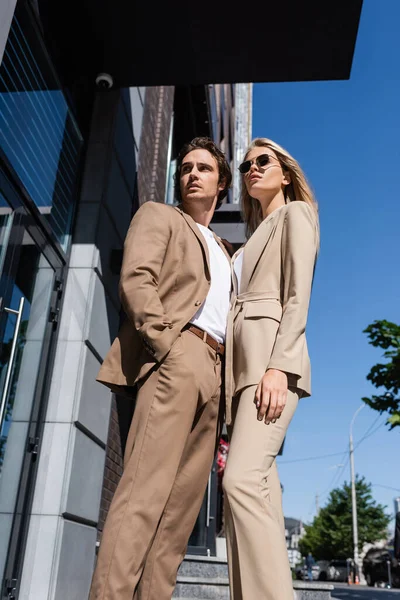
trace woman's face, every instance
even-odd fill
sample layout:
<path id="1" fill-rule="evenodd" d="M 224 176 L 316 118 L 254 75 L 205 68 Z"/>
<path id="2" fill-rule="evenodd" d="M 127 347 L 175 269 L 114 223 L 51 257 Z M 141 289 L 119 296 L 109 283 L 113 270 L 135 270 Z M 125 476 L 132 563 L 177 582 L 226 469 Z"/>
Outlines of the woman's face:
<path id="1" fill-rule="evenodd" d="M 244 174 L 244 181 L 248 192 L 250 196 L 259 200 L 266 198 L 270 199 L 276 196 L 291 181 L 288 173 L 283 171 L 279 161 L 275 152 L 267 147 L 254 147 L 248 154 L 244 160 L 253 162 L 248 172 Z M 255 159 L 265 154 L 269 155 L 269 162 L 264 166 L 258 166 Z"/>

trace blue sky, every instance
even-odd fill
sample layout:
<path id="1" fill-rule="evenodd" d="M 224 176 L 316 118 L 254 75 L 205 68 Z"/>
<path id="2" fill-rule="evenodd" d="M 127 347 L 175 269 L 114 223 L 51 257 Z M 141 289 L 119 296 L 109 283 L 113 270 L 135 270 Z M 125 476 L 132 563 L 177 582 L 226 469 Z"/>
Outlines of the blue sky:
<path id="1" fill-rule="evenodd" d="M 301 401 L 288 433 L 283 456 L 278 459 L 280 476 L 284 487 L 284 514 L 310 522 L 315 514 L 317 493 L 321 507 L 326 503 L 329 489 L 350 478 L 347 456 L 350 422 L 363 397 L 372 394 L 374 389 L 365 379 L 372 365 L 381 360 L 381 352 L 368 344 L 363 329 L 375 319 L 386 319 L 400 323 L 399 235 L 400 209 L 399 163 L 400 155 L 400 37 L 398 31 L 400 4 L 399 0 L 364 0 L 350 81 L 255 84 L 253 92 L 253 137 L 264 136 L 273 139 L 288 149 L 299 161 L 314 188 L 319 204 L 321 227 L 321 250 L 316 273 L 308 325 L 308 338 L 313 374 L 313 396 Z M 355 453 L 356 471 L 374 484 L 373 491 L 376 500 L 386 505 L 390 513 L 394 513 L 393 498 L 400 495 L 400 430 L 391 431 L 384 425 L 385 417 L 365 406 L 356 419 L 353 432 L 356 444 L 374 423 L 377 431 L 360 444 Z M 300 459 L 339 452 L 340 455 L 306 462 Z"/>

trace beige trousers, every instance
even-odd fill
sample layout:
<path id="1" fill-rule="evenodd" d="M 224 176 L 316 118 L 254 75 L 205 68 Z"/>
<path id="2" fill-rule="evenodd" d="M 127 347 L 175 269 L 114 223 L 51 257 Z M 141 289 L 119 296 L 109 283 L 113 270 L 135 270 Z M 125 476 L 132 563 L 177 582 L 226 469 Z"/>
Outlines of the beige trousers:
<path id="1" fill-rule="evenodd" d="M 177 571 L 186 551 L 187 543 L 200 509 L 214 457 L 220 409 L 221 364 L 219 355 L 193 333 L 186 331 L 181 334 L 166 358 L 139 389 L 136 407 L 126 445 L 124 471 L 111 504 L 103 533 L 89 600 L 170 600 L 175 586 Z"/>
<path id="2" fill-rule="evenodd" d="M 225 497 L 225 520 L 231 600 L 293 600 L 292 580 L 286 545 L 281 490 L 275 459 L 283 441 L 289 424 L 298 404 L 298 393 L 289 389 L 287 403 L 281 416 L 275 423 L 267 425 L 262 421 L 257 421 L 257 411 L 254 400 L 257 385 L 243 389 L 234 405 L 234 421 L 227 463 L 223 479 L 223 486 Z"/>

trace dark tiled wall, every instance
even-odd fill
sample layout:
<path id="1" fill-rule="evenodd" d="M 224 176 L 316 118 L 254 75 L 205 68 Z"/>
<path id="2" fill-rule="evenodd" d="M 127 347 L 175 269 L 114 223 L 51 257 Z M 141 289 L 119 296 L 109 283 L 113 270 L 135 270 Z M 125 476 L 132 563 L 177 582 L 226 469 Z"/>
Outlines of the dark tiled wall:
<path id="1" fill-rule="evenodd" d="M 100 508 L 98 527 L 100 533 L 103 529 L 104 525 L 111 501 L 120 478 L 122 474 L 122 453 L 116 403 L 115 397 L 113 397 L 108 438 L 104 475 L 103 487 Z"/>

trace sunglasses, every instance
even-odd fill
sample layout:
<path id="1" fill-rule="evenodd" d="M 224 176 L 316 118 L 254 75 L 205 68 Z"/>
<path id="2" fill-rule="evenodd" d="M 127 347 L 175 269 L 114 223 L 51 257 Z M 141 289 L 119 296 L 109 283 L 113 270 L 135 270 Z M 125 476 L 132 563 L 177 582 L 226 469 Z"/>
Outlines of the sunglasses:
<path id="1" fill-rule="evenodd" d="M 239 169 L 240 173 L 244 174 L 248 172 L 254 162 L 258 168 L 263 168 L 271 162 L 271 158 L 277 160 L 276 158 L 268 154 L 262 154 L 254 159 L 245 161 L 239 165 Z"/>

